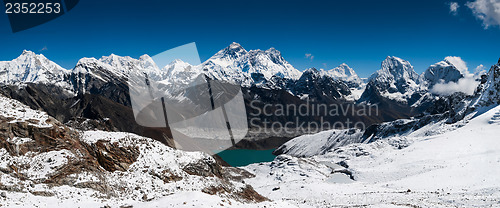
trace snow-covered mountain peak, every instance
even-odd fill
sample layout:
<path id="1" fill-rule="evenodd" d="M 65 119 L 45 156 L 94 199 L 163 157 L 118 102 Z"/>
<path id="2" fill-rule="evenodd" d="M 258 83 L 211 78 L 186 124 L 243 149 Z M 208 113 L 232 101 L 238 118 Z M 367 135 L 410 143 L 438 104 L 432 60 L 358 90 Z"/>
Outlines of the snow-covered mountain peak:
<path id="1" fill-rule="evenodd" d="M 242 57 L 241 62 L 243 66 L 243 71 L 250 73 L 259 73 L 264 75 L 269 80 L 272 76 L 277 76 L 283 78 L 296 80 L 296 79 L 300 78 L 301 74 L 299 70 L 296 69 L 288 62 L 282 57 L 281 52 L 273 48 L 271 48 L 265 51 L 259 50 L 250 50 L 246 56 Z"/>
<path id="2" fill-rule="evenodd" d="M 219 59 L 228 60 L 232 60 L 237 59 L 246 54 L 247 52 L 240 44 L 233 42 L 232 44 L 216 53 L 216 54 L 209 59 L 210 60 Z"/>
<path id="3" fill-rule="evenodd" d="M 152 58 L 147 54 L 143 54 L 145 55 L 140 56 L 139 60 L 146 61 L 152 60 Z"/>
<path id="4" fill-rule="evenodd" d="M 429 67 L 423 74 L 423 76 L 428 82 L 430 86 L 442 82 L 447 83 L 451 81 L 456 82 L 463 77 L 468 74 L 467 68 L 464 61 L 462 61 L 460 57 L 454 57 L 448 56 L 444 60 L 434 64 Z"/>
<path id="5" fill-rule="evenodd" d="M 229 47 L 229 48 L 234 49 L 240 49 L 240 48 L 244 50 L 242 46 L 238 43 L 234 42 L 232 42 Z"/>
<path id="6" fill-rule="evenodd" d="M 159 71 L 159 68 L 152 58 L 152 57 L 148 56 L 150 55 L 145 54 L 141 56 L 140 56 L 139 60 L 143 68 L 149 69 L 149 71 Z"/>
<path id="7" fill-rule="evenodd" d="M 347 65 L 348 64 L 343 63 L 337 67 L 331 70 L 338 73 L 342 75 L 349 76 L 357 75 L 354 70 Z"/>
<path id="8" fill-rule="evenodd" d="M 98 60 L 104 63 L 108 64 L 114 67 L 120 68 L 125 67 L 131 62 L 133 62 L 136 60 L 128 56 L 120 56 L 113 54 L 112 54 L 108 56 L 103 56 Z"/>
<path id="9" fill-rule="evenodd" d="M 0 83 L 7 84 L 34 83 L 47 83 L 59 85 L 65 87 L 63 88 L 69 87 L 60 82 L 71 72 L 53 62 L 48 59 L 43 55 L 39 54 L 35 54 L 33 51 L 24 50 L 20 56 L 10 61 L 0 61 Z"/>
<path id="10" fill-rule="evenodd" d="M 160 70 L 151 57 L 147 55 L 142 55 L 139 59 L 135 59 L 129 56 L 120 56 L 113 54 L 109 56 L 105 56 L 101 57 L 98 61 L 105 64 L 109 65 L 111 67 L 105 67 L 113 73 L 121 77 L 126 77 L 131 74 L 144 73 L 150 74 L 152 76 L 158 75 Z"/>
<path id="11" fill-rule="evenodd" d="M 79 59 L 75 67 L 75 68 L 79 66 L 83 66 L 88 64 L 90 63 L 94 63 L 99 61 L 96 58 L 92 57 L 88 58 L 90 57 L 85 57 L 80 59 Z"/>
<path id="12" fill-rule="evenodd" d="M 176 59 L 174 60 L 169 64 L 188 64 L 180 59 Z"/>
<path id="13" fill-rule="evenodd" d="M 18 57 L 11 61 L 20 64 L 27 64 L 25 65 L 34 64 L 31 66 L 37 66 L 44 67 L 48 69 L 62 69 L 62 67 L 61 67 L 47 59 L 43 54 L 37 54 L 31 51 L 27 50 L 23 50 L 22 54 Z"/>
<path id="14" fill-rule="evenodd" d="M 313 67 L 311 68 L 309 68 L 303 71 L 303 74 L 316 74 L 321 72 L 324 70 L 319 70 Z"/>
<path id="15" fill-rule="evenodd" d="M 178 73 L 190 71 L 193 72 L 198 71 L 197 69 L 188 63 L 185 62 L 179 59 L 176 59 L 170 63 L 163 68 L 162 71 L 167 73 L 166 74 L 165 77 L 170 78 L 170 77 L 178 79 L 182 78 L 183 77 L 178 77 Z"/>
<path id="16" fill-rule="evenodd" d="M 405 79 L 416 80 L 418 79 L 418 75 L 414 70 L 412 65 L 407 61 L 397 57 L 392 56 L 388 56 L 382 63 L 381 70 L 377 71 L 378 75 L 385 76 L 393 77 L 395 79 Z"/>
<path id="17" fill-rule="evenodd" d="M 281 52 L 273 47 L 270 48 L 265 51 L 267 53 L 272 54 L 276 56 L 281 56 Z"/>
<path id="18" fill-rule="evenodd" d="M 24 49 L 21 55 L 21 56 L 26 55 L 37 55 L 32 51 Z"/>
<path id="19" fill-rule="evenodd" d="M 412 65 L 407 61 L 397 57 L 392 56 L 388 56 L 381 64 L 381 69 L 376 72 L 370 77 L 369 82 L 380 82 L 389 84 L 395 82 L 405 82 L 406 84 L 410 84 L 414 85 L 419 83 L 419 76 L 414 70 Z"/>
<path id="20" fill-rule="evenodd" d="M 423 82 L 420 76 L 414 70 L 412 65 L 407 61 L 397 57 L 389 56 L 381 63 L 381 69 L 376 72 L 369 78 L 366 90 L 362 95 L 360 101 L 369 100 L 379 96 L 404 103 L 409 103 L 415 93 L 419 93 L 426 90 L 421 84 Z"/>
<path id="21" fill-rule="evenodd" d="M 343 63 L 337 67 L 330 70 L 324 72 L 326 76 L 327 75 L 332 77 L 332 78 L 341 80 L 347 83 L 350 87 L 354 87 L 356 88 L 364 84 L 363 83 L 363 82 L 352 68 L 350 68 L 347 64 Z"/>
<path id="22" fill-rule="evenodd" d="M 262 81 L 267 80 L 266 83 L 276 78 L 297 80 L 302 73 L 296 69 L 283 58 L 278 50 L 271 48 L 265 51 L 261 50 L 254 50 L 246 51 L 240 44 L 234 43 L 229 46 L 221 50 L 205 62 L 201 64 L 199 71 L 202 71 L 214 79 L 228 81 L 232 83 L 240 84 L 247 87 L 257 83 L 262 83 Z M 266 88 L 279 88 L 279 86 L 275 86 L 271 85 L 266 85 Z"/>

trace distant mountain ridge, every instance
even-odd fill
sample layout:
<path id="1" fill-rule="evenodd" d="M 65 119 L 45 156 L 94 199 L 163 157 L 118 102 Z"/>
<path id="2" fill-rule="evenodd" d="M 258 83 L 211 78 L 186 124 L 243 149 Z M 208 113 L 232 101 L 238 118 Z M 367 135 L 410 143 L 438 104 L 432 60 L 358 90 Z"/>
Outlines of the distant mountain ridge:
<path id="1" fill-rule="evenodd" d="M 8 85 L 23 83 L 33 83 L 52 84 L 62 87 L 70 95 L 88 92 L 93 86 L 87 80 L 92 79 L 106 82 L 110 82 L 114 79 L 126 79 L 130 73 L 146 73 L 153 78 L 172 88 L 185 85 L 191 81 L 198 75 L 203 73 L 214 79 L 238 84 L 244 87 L 254 86 L 267 89 L 285 89 L 292 93 L 293 82 L 298 81 L 304 73 L 296 69 L 281 56 L 281 52 L 273 48 L 266 50 L 245 50 L 239 43 L 232 43 L 231 45 L 221 50 L 200 65 L 192 65 L 181 60 L 176 60 L 160 69 L 149 55 L 144 55 L 137 59 L 126 56 L 120 56 L 113 54 L 99 58 L 81 58 L 72 70 L 65 69 L 41 55 L 36 54 L 30 51 L 24 51 L 21 56 L 11 61 L 0 61 L 0 83 Z M 363 84 L 362 80 L 358 77 L 354 70 L 345 64 L 343 64 L 336 68 L 328 71 L 321 70 L 321 74 L 346 83 L 352 87 L 358 87 Z M 343 94 L 339 98 L 351 93 Z"/>
<path id="2" fill-rule="evenodd" d="M 295 88 L 297 84 L 302 85 L 299 80 L 305 75 L 310 76 L 311 72 L 307 70 L 299 71 L 284 59 L 279 51 L 273 48 L 266 50 L 245 50 L 239 43 L 233 43 L 221 50 L 200 65 L 192 65 L 181 60 L 176 60 L 165 66 L 158 66 L 150 56 L 144 55 L 137 59 L 126 56 L 120 56 L 113 54 L 99 58 L 81 58 L 72 70 L 65 69 L 40 54 L 36 54 L 30 51 L 25 51 L 17 58 L 11 61 L 0 61 L 0 83 L 7 85 L 30 83 L 52 84 L 61 88 L 69 96 L 73 96 L 79 93 L 84 93 L 104 85 L 104 83 L 96 84 L 88 81 L 95 80 L 102 82 L 117 82 L 122 81 L 132 73 L 147 73 L 149 77 L 159 81 L 165 85 L 167 89 L 175 89 L 186 85 L 202 72 L 213 79 L 239 84 L 244 87 L 255 87 L 267 89 L 283 89 L 299 97 L 305 98 L 304 94 L 312 94 L 303 91 L 304 87 Z M 409 106 L 422 103 L 420 99 L 430 92 L 433 86 L 439 83 L 457 82 L 468 73 L 465 63 L 458 57 L 447 57 L 442 61 L 432 65 L 420 75 L 416 73 L 409 62 L 397 57 L 389 56 L 382 62 L 381 69 L 372 74 L 365 83 L 354 70 L 344 63 L 337 67 L 329 70 L 317 70 L 321 76 L 330 78 L 316 80 L 320 86 L 336 85 L 323 91 L 335 91 L 330 93 L 324 93 L 335 95 L 334 99 L 353 100 L 352 96 L 355 91 L 363 92 L 358 102 L 376 103 L 386 100 L 398 102 Z M 344 89 L 346 84 L 349 89 Z"/>
<path id="3" fill-rule="evenodd" d="M 346 63 L 329 70 L 311 68 L 301 71 L 297 70 L 282 57 L 280 52 L 273 48 L 266 50 L 246 50 L 239 44 L 233 43 L 199 65 L 192 65 L 178 59 L 164 66 L 158 66 L 150 56 L 144 55 L 137 59 L 113 54 L 99 58 L 81 58 L 72 70 L 65 69 L 41 55 L 26 51 L 13 61 L 0 61 L 0 93 L 8 97 L 16 99 L 35 109 L 42 109 L 64 123 L 70 122 L 79 128 L 83 126 L 87 129 L 101 129 L 131 132 L 167 143 L 172 142 L 164 136 L 165 128 L 152 130 L 142 127 L 135 123 L 129 96 L 128 76 L 146 73 L 152 79 L 159 81 L 161 88 L 169 91 L 172 99 L 178 100 L 179 105 L 189 104 L 183 90 L 194 78 L 203 73 L 211 78 L 241 85 L 247 111 L 247 118 L 259 112 L 251 104 L 254 100 L 259 102 L 258 108 L 263 108 L 267 105 L 311 104 L 342 105 L 353 105 L 378 104 L 380 113 L 376 115 L 363 117 L 344 116 L 338 117 L 325 117 L 327 122 L 346 121 L 361 121 L 368 125 L 403 118 L 407 118 L 423 113 L 443 96 L 431 93 L 432 85 L 451 83 L 464 76 L 466 69 L 465 64 L 457 57 L 446 58 L 443 62 L 438 62 L 421 75 L 417 74 L 409 62 L 396 57 L 389 57 L 382 62 L 381 69 L 373 74 L 368 80 L 361 79 Z M 244 144 L 243 147 L 274 148 L 291 138 L 304 133 L 294 131 L 289 135 L 252 135 L 251 138 L 272 138 L 273 142 L 263 141 L 261 147 L 252 143 Z M 259 120 L 270 119 L 274 122 L 287 123 L 291 118 L 286 116 L 276 116 L 268 117 L 261 115 Z M 321 117 L 306 116 L 298 118 L 302 122 L 320 122 Z M 435 108 L 435 112 L 441 112 L 441 108 Z"/>

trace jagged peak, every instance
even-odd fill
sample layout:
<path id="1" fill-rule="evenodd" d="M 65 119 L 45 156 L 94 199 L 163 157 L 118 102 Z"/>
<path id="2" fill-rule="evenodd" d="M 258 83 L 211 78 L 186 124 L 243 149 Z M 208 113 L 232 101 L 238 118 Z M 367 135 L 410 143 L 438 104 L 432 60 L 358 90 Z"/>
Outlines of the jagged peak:
<path id="1" fill-rule="evenodd" d="M 176 59 L 171 62 L 171 63 L 175 64 L 182 63 L 187 63 L 185 62 L 180 59 Z"/>
<path id="2" fill-rule="evenodd" d="M 411 94 L 407 94 L 416 90 L 420 90 L 420 84 L 422 80 L 421 76 L 415 72 L 412 65 L 407 61 L 403 59 L 393 56 L 389 56 L 381 63 L 381 69 L 372 74 L 368 80 L 370 86 L 377 86 L 378 90 L 386 90 L 392 87 L 392 88 L 400 93 L 407 93 L 403 96 L 399 96 L 397 99 L 406 100 L 405 97 Z"/>
<path id="3" fill-rule="evenodd" d="M 26 49 L 24 50 L 23 51 L 21 55 L 36 55 L 33 51 L 27 50 Z"/>
<path id="4" fill-rule="evenodd" d="M 419 75 L 414 71 L 414 70 L 413 66 L 407 61 L 398 57 L 393 56 L 389 56 L 382 62 L 381 66 L 381 70 L 377 71 L 376 73 L 380 75 L 383 75 L 387 73 L 387 72 L 396 77 L 403 76 L 411 76 L 409 77 L 414 78 Z"/>
<path id="5" fill-rule="evenodd" d="M 280 55 L 281 53 L 281 52 L 273 47 L 270 48 L 265 51 L 266 52 Z"/>
<path id="6" fill-rule="evenodd" d="M 393 63 L 397 63 L 411 66 L 411 64 L 407 61 L 401 58 L 394 56 L 387 56 L 385 60 L 381 63 L 384 64 L 384 63 L 388 64 Z"/>
<path id="7" fill-rule="evenodd" d="M 344 67 L 350 68 L 346 63 L 343 63 L 338 66 L 339 67 L 346 68 Z"/>
<path id="8" fill-rule="evenodd" d="M 222 50 L 225 51 L 229 51 L 244 52 L 248 52 L 238 43 L 234 42 L 232 43 L 227 47 L 224 49 Z"/>
<path id="9" fill-rule="evenodd" d="M 18 56 L 15 60 L 30 58 L 37 58 L 41 59 L 48 60 L 43 54 L 36 54 L 35 52 L 28 50 L 23 50 L 23 51 L 20 56 Z"/>
<path id="10" fill-rule="evenodd" d="M 234 49 L 239 48 L 243 48 L 241 45 L 241 44 L 234 42 L 232 42 L 229 46 L 229 48 L 233 48 Z"/>
<path id="11" fill-rule="evenodd" d="M 239 43 L 233 42 L 227 47 L 219 51 L 213 56 L 209 59 L 228 58 L 236 59 L 246 54 L 247 52 Z"/>
<path id="12" fill-rule="evenodd" d="M 83 65 L 90 63 L 95 63 L 99 61 L 96 58 L 92 57 L 85 57 L 80 59 L 79 59 L 76 65 L 76 66 Z"/>
<path id="13" fill-rule="evenodd" d="M 305 70 L 304 69 L 304 73 L 317 73 L 321 71 L 319 70 L 314 67 L 310 67 L 312 68 L 309 68 Z"/>
<path id="14" fill-rule="evenodd" d="M 12 60 L 13 63 L 22 64 L 26 64 L 30 63 L 39 66 L 44 66 L 50 68 L 64 69 L 52 61 L 51 61 L 42 54 L 36 54 L 35 52 L 28 50 L 23 50 L 22 54 L 16 58 Z M 51 66 L 53 67 L 48 67 Z"/>
<path id="15" fill-rule="evenodd" d="M 356 72 L 346 64 L 344 62 L 337 67 L 334 68 L 328 71 L 333 72 L 337 75 L 335 76 L 348 76 L 346 77 L 353 76 L 357 76 Z"/>
<path id="16" fill-rule="evenodd" d="M 499 105 L 500 103 L 500 78 L 499 80 L 500 74 L 500 59 L 499 62 L 491 67 L 489 71 L 488 70 L 487 80 L 484 84 L 482 88 L 476 101 L 473 102 L 473 106 L 479 107 L 484 106 Z"/>
<path id="17" fill-rule="evenodd" d="M 141 61 L 152 62 L 154 62 L 154 61 L 151 56 L 147 55 L 149 54 L 145 54 L 139 57 L 140 62 Z"/>
<path id="18" fill-rule="evenodd" d="M 114 63 L 118 61 L 131 61 L 136 60 L 128 56 L 120 56 L 113 53 L 112 53 L 108 56 L 103 56 L 98 60 L 109 64 L 110 64 Z"/>

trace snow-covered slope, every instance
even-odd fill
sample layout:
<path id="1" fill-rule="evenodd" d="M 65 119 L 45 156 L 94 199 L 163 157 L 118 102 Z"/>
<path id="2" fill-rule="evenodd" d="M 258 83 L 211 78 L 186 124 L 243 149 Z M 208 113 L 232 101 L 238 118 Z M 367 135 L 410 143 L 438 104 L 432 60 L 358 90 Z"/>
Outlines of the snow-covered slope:
<path id="1" fill-rule="evenodd" d="M 315 207 L 357 206 L 382 207 L 497 207 L 500 194 L 500 179 L 497 175 L 500 171 L 500 141 L 497 136 L 500 132 L 500 105 L 499 89 L 500 59 L 498 63 L 490 69 L 488 81 L 480 87 L 476 95 L 461 97 L 457 95 L 446 99 L 449 111 L 443 114 L 429 115 L 417 118 L 397 120 L 370 127 L 365 131 L 353 130 L 333 130 L 298 137 L 287 142 L 276 151 L 283 154 L 277 157 L 273 162 L 248 165 L 245 169 L 255 174 L 256 178 L 246 180 L 254 185 L 257 191 L 272 199 L 289 199 L 297 204 L 305 204 Z"/>
<path id="2" fill-rule="evenodd" d="M 303 158 L 297 158 L 287 155 L 280 155 L 273 162 L 250 165 L 244 168 L 257 176 L 245 181 L 254 185 L 257 191 L 272 200 L 286 199 L 301 206 L 324 207 L 354 207 L 358 206 L 371 207 L 497 207 L 500 196 L 500 179 L 497 175 L 500 171 L 500 141 L 497 136 L 500 132 L 498 117 L 500 113 L 500 106 L 492 108 L 480 109 L 469 115 L 473 116 L 465 120 L 460 128 L 454 125 L 430 125 L 418 132 L 404 136 L 391 137 L 367 144 L 360 143 L 334 148 L 321 155 Z M 313 137 L 305 142 L 320 149 L 322 145 L 316 145 Z M 426 132 L 443 132 L 433 136 L 427 136 Z M 400 148 L 403 142 L 407 147 Z M 330 136 L 321 135 L 324 139 Z"/>
<path id="3" fill-rule="evenodd" d="M 23 104 L 16 100 L 10 99 L 0 95 L 0 118 L 8 120 L 9 123 L 26 122 L 30 123 L 28 125 L 33 125 L 39 127 L 48 127 L 52 126 L 49 121 L 54 119 L 48 117 L 47 113 L 40 111 L 31 109 L 27 107 Z"/>
<path id="4" fill-rule="evenodd" d="M 114 207 L 128 206 L 141 207 L 173 207 L 184 206 L 211 207 L 216 206 L 253 207 L 257 206 L 274 207 L 292 206 L 285 202 L 270 202 L 254 191 L 249 185 L 242 183 L 240 179 L 253 176 L 240 169 L 221 167 L 213 157 L 201 152 L 187 152 L 173 149 L 155 140 L 130 133 L 97 131 L 79 131 L 69 128 L 43 112 L 34 110 L 14 100 L 0 96 L 0 169 L 0 204 L 4 207 L 80 207 L 84 206 L 97 207 L 109 206 Z"/>

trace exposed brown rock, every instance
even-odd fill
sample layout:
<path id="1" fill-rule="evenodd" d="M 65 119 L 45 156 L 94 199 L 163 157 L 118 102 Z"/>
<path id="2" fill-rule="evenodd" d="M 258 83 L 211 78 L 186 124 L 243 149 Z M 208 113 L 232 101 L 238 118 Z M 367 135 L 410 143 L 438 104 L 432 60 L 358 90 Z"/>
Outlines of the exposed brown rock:
<path id="1" fill-rule="evenodd" d="M 214 159 L 210 158 L 205 158 L 202 160 L 198 161 L 195 163 L 191 163 L 187 165 L 183 168 L 184 171 L 191 175 L 195 175 L 207 177 L 214 177 L 222 178 L 223 176 L 223 172 L 222 168 Z"/>
<path id="2" fill-rule="evenodd" d="M 122 147 L 117 143 L 111 143 L 107 141 L 98 141 L 92 145 L 84 144 L 92 156 L 96 158 L 101 167 L 108 171 L 113 172 L 117 170 L 122 171 L 126 171 L 131 164 L 136 161 L 140 153 L 137 147 Z"/>

